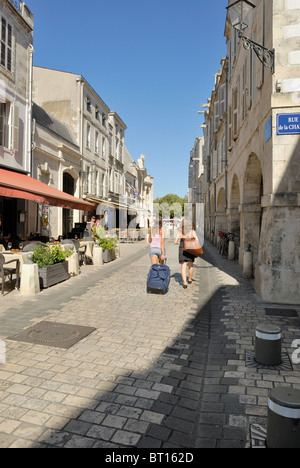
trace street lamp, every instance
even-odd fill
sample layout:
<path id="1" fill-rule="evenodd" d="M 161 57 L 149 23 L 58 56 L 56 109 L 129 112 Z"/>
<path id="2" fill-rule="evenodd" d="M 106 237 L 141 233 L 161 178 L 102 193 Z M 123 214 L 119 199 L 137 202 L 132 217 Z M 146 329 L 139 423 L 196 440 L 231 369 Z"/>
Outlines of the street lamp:
<path id="1" fill-rule="evenodd" d="M 254 51 L 258 58 L 265 67 L 270 67 L 273 74 L 275 70 L 275 49 L 269 49 L 253 41 L 249 37 L 244 36 L 243 32 L 249 27 L 248 20 L 249 22 L 249 16 L 252 10 L 257 7 L 249 0 L 229 0 L 232 2 L 226 7 L 230 17 L 232 26 L 238 31 L 239 38 L 242 39 L 244 48 L 248 50 L 252 49 Z"/>

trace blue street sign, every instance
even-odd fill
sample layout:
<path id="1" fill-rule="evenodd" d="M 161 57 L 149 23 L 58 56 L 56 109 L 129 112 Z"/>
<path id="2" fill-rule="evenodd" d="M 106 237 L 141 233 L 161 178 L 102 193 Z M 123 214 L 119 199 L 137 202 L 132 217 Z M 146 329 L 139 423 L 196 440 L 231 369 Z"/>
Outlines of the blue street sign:
<path id="1" fill-rule="evenodd" d="M 295 113 L 293 114 L 278 114 L 277 117 L 277 135 L 291 135 L 300 134 L 300 113 Z"/>

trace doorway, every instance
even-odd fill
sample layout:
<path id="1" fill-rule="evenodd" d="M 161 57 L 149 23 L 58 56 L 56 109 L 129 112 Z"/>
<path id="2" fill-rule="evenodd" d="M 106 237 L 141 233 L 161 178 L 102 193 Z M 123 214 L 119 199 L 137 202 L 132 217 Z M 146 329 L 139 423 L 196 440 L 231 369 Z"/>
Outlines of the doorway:
<path id="1" fill-rule="evenodd" d="M 72 231 L 74 222 L 73 210 L 71 210 L 63 208 L 63 236 L 67 236 L 68 233 Z M 64 192 L 70 195 L 74 196 L 75 190 L 75 182 L 72 176 L 68 173 L 64 173 L 63 176 L 63 192 Z"/>

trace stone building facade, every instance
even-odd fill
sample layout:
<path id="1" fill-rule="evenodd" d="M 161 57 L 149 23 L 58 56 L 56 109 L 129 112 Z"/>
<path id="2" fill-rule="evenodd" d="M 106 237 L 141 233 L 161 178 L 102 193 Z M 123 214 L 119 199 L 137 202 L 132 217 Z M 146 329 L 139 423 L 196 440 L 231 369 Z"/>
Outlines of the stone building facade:
<path id="1" fill-rule="evenodd" d="M 68 127 L 36 104 L 33 103 L 32 115 L 33 119 L 33 170 L 32 177 L 49 186 L 54 187 L 61 191 L 79 198 L 81 182 L 80 174 L 82 157 L 79 149 Z M 39 232 L 45 236 L 56 239 L 61 235 L 71 232 L 76 222 L 81 222 L 81 212 L 78 210 L 71 210 L 60 207 L 36 205 L 34 202 L 30 202 L 32 207 L 28 211 L 28 232 Z"/>
<path id="2" fill-rule="evenodd" d="M 243 32 L 245 36 L 275 52 L 274 70 L 263 65 L 253 50 L 245 49 L 237 31 L 232 26 L 229 15 L 226 19 L 225 34 L 228 52 L 216 77 L 214 90 L 206 105 L 204 128 L 204 170 L 201 183 L 205 205 L 205 235 L 216 244 L 219 230 L 234 232 L 240 239 L 239 261 L 243 267 L 244 255 L 249 243 L 253 253 L 253 273 L 255 288 L 264 300 L 276 303 L 299 303 L 300 265 L 300 62 L 300 5 L 298 0 L 253 0 L 254 7 L 248 20 L 250 27 Z"/>
<path id="3" fill-rule="evenodd" d="M 92 87 L 81 75 L 35 66 L 33 70 L 33 100 L 42 108 L 61 122 L 67 125 L 82 157 L 79 174 L 80 188 L 79 196 L 96 204 L 95 214 L 105 221 L 104 225 L 108 228 L 120 227 L 120 223 L 127 226 L 133 218 L 140 225 L 140 213 L 145 209 L 144 184 L 146 177 L 146 168 L 134 163 L 125 146 L 125 134 L 127 127 L 117 112 L 111 111 L 98 94 Z M 127 172 L 133 173 L 136 185 L 136 190 L 139 194 L 134 197 L 128 196 L 128 185 L 126 177 Z M 153 178 L 149 190 L 153 192 Z M 148 213 L 149 219 L 152 213 Z M 90 221 L 86 217 L 85 221 Z"/>
<path id="4" fill-rule="evenodd" d="M 32 169 L 31 160 L 31 104 L 33 37 L 33 14 L 24 3 L 17 0 L 1 0 L 0 5 L 0 44 L 1 48 L 0 61 L 0 168 L 30 175 Z M 23 214 L 27 213 L 27 200 L 0 196 L 0 238 L 20 234 L 25 234 L 27 228 L 26 224 L 27 220 Z"/>

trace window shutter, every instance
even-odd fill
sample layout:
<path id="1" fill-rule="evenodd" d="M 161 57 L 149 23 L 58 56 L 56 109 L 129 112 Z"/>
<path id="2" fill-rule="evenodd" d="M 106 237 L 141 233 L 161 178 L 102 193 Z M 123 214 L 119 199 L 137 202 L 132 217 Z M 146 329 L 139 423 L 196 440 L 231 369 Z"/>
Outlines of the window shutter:
<path id="1" fill-rule="evenodd" d="M 215 131 L 217 131 L 219 126 L 219 103 L 218 101 L 214 104 L 214 108 L 215 124 Z"/>
<path id="2" fill-rule="evenodd" d="M 15 103 L 11 105 L 11 109 L 9 130 L 10 138 L 10 150 L 14 151 L 18 151 L 19 147 L 19 111 L 18 107 Z"/>
<path id="3" fill-rule="evenodd" d="M 232 108 L 230 105 L 228 112 L 228 147 L 231 147 L 232 143 Z"/>
<path id="4" fill-rule="evenodd" d="M 222 84 L 220 88 L 220 119 L 222 120 L 223 117 L 226 109 L 225 110 L 226 104 L 226 84 Z"/>
<path id="5" fill-rule="evenodd" d="M 233 139 L 237 139 L 238 135 L 238 88 L 235 88 L 233 91 L 233 123 L 232 121 L 233 127 Z"/>

